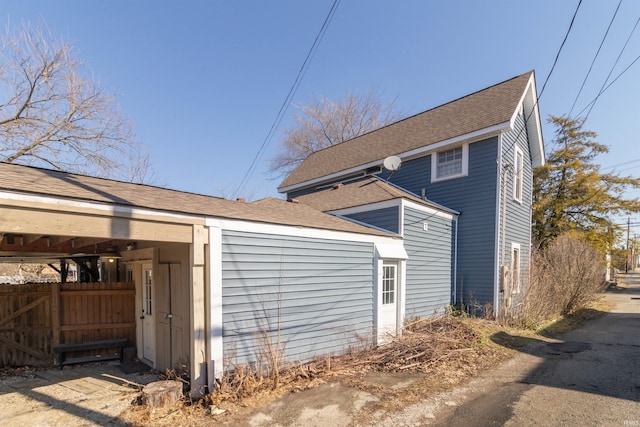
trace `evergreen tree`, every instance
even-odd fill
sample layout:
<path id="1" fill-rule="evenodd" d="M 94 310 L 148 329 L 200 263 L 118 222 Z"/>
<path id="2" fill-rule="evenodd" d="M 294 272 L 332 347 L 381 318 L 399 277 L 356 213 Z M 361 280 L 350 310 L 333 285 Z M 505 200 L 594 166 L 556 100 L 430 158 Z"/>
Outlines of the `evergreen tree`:
<path id="1" fill-rule="evenodd" d="M 555 138 L 552 142 L 553 151 L 549 154 L 545 165 L 534 170 L 533 239 L 535 247 L 543 247 L 559 235 L 567 232 L 578 235 L 590 241 L 601 251 L 612 245 L 617 227 L 612 216 L 640 211 L 640 201 L 636 198 L 628 200 L 624 198 L 624 191 L 630 188 L 640 188 L 640 179 L 628 176 L 623 177 L 613 173 L 601 173 L 599 165 L 594 162 L 598 154 L 608 153 L 608 147 L 595 141 L 597 133 L 583 129 L 584 120 L 565 117 L 550 116 L 549 121 L 556 126 Z"/>

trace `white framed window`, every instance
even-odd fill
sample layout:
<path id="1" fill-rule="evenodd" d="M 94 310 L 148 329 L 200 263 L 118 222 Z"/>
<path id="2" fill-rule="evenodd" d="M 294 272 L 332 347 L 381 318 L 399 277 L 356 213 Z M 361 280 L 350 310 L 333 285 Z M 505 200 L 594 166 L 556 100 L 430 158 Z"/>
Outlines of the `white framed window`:
<path id="1" fill-rule="evenodd" d="M 522 202 L 523 188 L 523 180 L 524 158 L 522 150 L 515 146 L 514 165 L 513 198 L 517 201 L 521 203 Z"/>
<path id="2" fill-rule="evenodd" d="M 516 243 L 511 243 L 511 289 L 512 293 L 520 293 L 520 288 L 521 256 L 520 244 Z"/>
<path id="3" fill-rule="evenodd" d="M 386 264 L 386 262 L 383 266 L 382 289 L 382 305 L 395 304 L 396 287 L 397 279 L 397 266 L 394 264 Z"/>
<path id="4" fill-rule="evenodd" d="M 449 179 L 468 175 L 468 143 L 461 146 L 437 152 L 432 154 L 432 173 L 431 180 L 434 181 Z"/>

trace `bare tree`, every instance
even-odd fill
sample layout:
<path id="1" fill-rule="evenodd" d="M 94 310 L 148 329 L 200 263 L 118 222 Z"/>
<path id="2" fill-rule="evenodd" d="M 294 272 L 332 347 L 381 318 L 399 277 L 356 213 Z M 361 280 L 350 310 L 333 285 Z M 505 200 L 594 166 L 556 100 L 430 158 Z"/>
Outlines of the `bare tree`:
<path id="1" fill-rule="evenodd" d="M 396 109 L 395 100 L 384 104 L 376 92 L 372 91 L 364 95 L 352 92 L 347 95 L 343 100 L 335 102 L 322 97 L 314 100 L 308 105 L 297 105 L 299 112 L 294 115 L 294 124 L 289 128 L 285 130 L 285 137 L 281 142 L 279 151 L 271 161 L 271 171 L 281 175 L 287 175 L 310 154 L 321 149 L 346 141 L 389 124 L 401 118 L 403 114 Z"/>
<path id="2" fill-rule="evenodd" d="M 55 36 L 45 26 L 25 24 L 17 32 L 7 28 L 0 45 L 0 161 L 45 167 L 67 171 L 140 182 L 149 179 L 149 158 L 141 144 L 135 141 L 131 124 L 122 114 L 115 99 L 106 93 L 92 77 L 85 64 L 77 57 L 71 44 Z"/>

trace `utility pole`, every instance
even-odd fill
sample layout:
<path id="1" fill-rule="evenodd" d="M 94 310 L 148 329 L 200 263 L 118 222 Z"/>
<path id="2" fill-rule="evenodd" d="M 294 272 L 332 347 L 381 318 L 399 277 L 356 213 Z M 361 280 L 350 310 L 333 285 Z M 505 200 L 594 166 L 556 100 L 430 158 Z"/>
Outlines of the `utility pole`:
<path id="1" fill-rule="evenodd" d="M 625 268 L 625 273 L 628 273 L 629 269 L 629 260 L 631 255 L 630 255 L 629 251 L 630 247 L 629 242 L 630 244 L 630 217 L 628 217 L 627 230 L 627 258 Z"/>

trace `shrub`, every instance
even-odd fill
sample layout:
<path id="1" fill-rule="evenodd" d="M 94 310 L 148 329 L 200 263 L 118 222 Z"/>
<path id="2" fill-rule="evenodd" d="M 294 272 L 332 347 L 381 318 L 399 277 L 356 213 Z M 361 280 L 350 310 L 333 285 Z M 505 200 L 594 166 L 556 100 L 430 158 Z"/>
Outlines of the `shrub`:
<path id="1" fill-rule="evenodd" d="M 521 312 L 518 316 L 519 323 L 529 326 L 535 325 L 542 321 L 571 313 L 583 307 L 597 299 L 598 294 L 605 290 L 606 284 L 604 280 L 605 265 L 601 257 L 594 247 L 584 240 L 575 236 L 566 234 L 558 237 L 542 250 L 535 252 L 532 256 L 531 271 L 529 287 L 523 301 Z"/>

